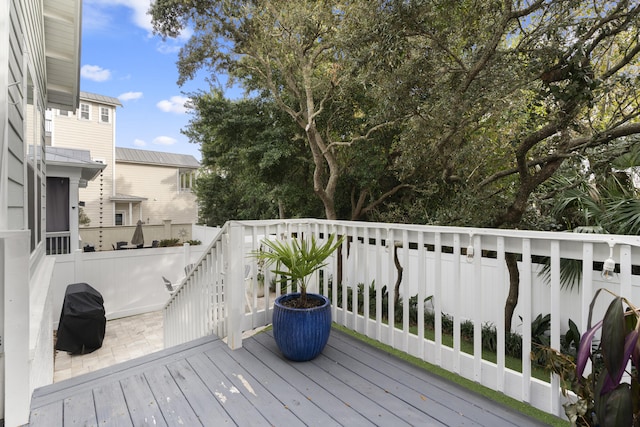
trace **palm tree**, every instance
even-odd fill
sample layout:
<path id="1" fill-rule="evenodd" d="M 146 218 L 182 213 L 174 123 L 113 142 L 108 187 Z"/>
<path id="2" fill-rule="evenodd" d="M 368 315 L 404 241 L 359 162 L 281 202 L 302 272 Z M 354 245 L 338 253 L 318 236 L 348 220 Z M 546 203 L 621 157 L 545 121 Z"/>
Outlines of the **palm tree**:
<path id="1" fill-rule="evenodd" d="M 640 147 L 634 149 L 615 158 L 608 169 L 603 173 L 595 176 L 579 171 L 572 175 L 561 175 L 553 179 L 554 187 L 560 189 L 551 213 L 557 218 L 561 218 L 568 230 L 581 233 L 590 233 L 640 235 L 640 190 L 632 175 L 640 173 Z M 582 260 L 561 259 L 560 284 L 571 289 L 581 280 L 582 268 Z M 550 279 L 550 260 L 546 257 L 544 268 L 540 273 L 548 283 Z"/>

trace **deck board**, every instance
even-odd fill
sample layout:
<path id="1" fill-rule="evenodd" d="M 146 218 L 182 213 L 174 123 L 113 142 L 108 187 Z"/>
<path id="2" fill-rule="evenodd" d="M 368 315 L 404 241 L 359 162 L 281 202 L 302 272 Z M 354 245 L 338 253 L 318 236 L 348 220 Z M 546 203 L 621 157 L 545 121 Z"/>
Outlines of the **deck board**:
<path id="1" fill-rule="evenodd" d="M 38 389 L 32 399 L 30 426 L 98 425 L 103 426 L 197 426 L 244 425 L 259 426 L 283 425 L 290 426 L 403 426 L 541 426 L 538 422 L 445 380 L 338 331 L 334 330 L 325 351 L 315 360 L 303 363 L 286 361 L 279 352 L 269 331 L 244 340 L 242 349 L 231 351 L 219 338 L 211 336 Z"/>
<path id="2" fill-rule="evenodd" d="M 93 392 L 97 421 L 99 426 L 104 425 L 108 425 L 120 427 L 132 427 L 133 425 L 128 410 L 122 389 L 119 382 L 109 382 L 107 383 L 98 385 Z"/>

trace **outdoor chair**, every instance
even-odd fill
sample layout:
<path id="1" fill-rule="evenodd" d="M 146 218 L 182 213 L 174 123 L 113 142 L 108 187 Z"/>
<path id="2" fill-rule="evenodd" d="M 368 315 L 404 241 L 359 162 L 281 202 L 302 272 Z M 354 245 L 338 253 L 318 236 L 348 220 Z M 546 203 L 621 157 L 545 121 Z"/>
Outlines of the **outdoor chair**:
<path id="1" fill-rule="evenodd" d="M 176 286 L 169 280 L 166 277 L 162 276 L 166 289 L 172 294 L 175 292 L 176 288 Z"/>

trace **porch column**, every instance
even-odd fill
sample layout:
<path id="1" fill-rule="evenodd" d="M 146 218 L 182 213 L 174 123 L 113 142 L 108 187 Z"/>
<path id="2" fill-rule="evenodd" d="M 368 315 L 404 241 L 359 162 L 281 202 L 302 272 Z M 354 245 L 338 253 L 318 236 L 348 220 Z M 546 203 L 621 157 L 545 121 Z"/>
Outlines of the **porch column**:
<path id="1" fill-rule="evenodd" d="M 4 399 L 4 412 L 3 416 L 6 425 L 14 426 L 26 424 L 29 419 L 29 409 L 31 397 L 31 393 L 29 380 L 30 376 L 30 298 L 29 273 L 30 235 L 28 231 L 5 232 L 0 231 L 0 265 L 5 266 L 0 273 L 0 285 L 4 290 L 4 298 L 2 302 L 3 315 L 0 319 L 0 332 L 3 338 L 0 344 L 0 351 L 4 351 L 4 386 L 0 393 Z"/>
<path id="2" fill-rule="evenodd" d="M 242 347 L 242 318 L 244 313 L 245 305 L 243 294 L 245 292 L 243 272 L 244 272 L 244 228 L 239 224 L 234 222 L 229 224 L 228 229 L 228 237 L 225 242 L 226 246 L 226 251 L 222 251 L 228 255 L 224 262 L 224 273 L 227 280 L 224 284 L 224 289 L 228 313 L 227 342 L 229 348 L 233 350 L 238 349 Z"/>
<path id="3" fill-rule="evenodd" d="M 70 246 L 69 248 L 71 254 L 80 248 L 79 241 L 79 185 L 80 179 L 77 177 L 69 177 L 69 220 L 70 242 Z"/>
<path id="4" fill-rule="evenodd" d="M 133 203 L 131 202 L 129 202 L 129 216 L 128 214 L 129 224 L 127 225 L 133 225 L 133 216 L 132 218 L 133 212 Z"/>

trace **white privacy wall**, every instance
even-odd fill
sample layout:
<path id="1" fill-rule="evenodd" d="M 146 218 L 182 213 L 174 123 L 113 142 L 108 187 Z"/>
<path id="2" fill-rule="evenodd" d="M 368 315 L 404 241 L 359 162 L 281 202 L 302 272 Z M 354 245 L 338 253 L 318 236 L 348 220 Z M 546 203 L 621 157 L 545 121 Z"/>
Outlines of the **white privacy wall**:
<path id="1" fill-rule="evenodd" d="M 139 249 L 99 252 L 77 252 L 73 254 L 56 256 L 56 261 L 52 284 L 53 312 L 57 326 L 66 288 L 70 284 L 84 282 L 96 289 L 103 296 L 107 319 L 111 319 L 140 314 L 161 309 L 168 300 L 169 294 L 165 287 L 162 275 L 175 283 L 184 278 L 184 265 L 196 262 L 206 247 L 201 245 L 187 247 L 178 247 Z"/>
<path id="2" fill-rule="evenodd" d="M 360 284 L 370 285 L 377 272 L 382 279 L 380 286 L 386 285 L 388 290 L 392 293 L 397 275 L 396 268 L 387 248 L 383 248 L 384 256 L 381 262 L 376 257 L 377 247 L 371 244 L 367 245 L 369 273 L 356 268 L 365 251 L 363 242 L 352 243 L 349 256 L 344 267 L 344 283 L 351 287 Z M 460 265 L 460 275 L 463 286 L 460 300 L 456 300 L 452 287 L 447 287 L 447 282 L 453 282 L 454 266 L 454 255 L 442 253 L 442 313 L 454 314 L 454 307 L 461 313 L 472 313 L 477 302 L 473 299 L 472 278 L 475 273 L 473 264 L 466 262 L 466 257 L 462 255 Z M 482 317 L 489 323 L 497 323 L 500 317 L 504 316 L 505 296 L 508 289 L 508 273 L 502 283 L 501 276 L 504 265 L 498 265 L 499 260 L 482 257 L 482 299 L 480 304 L 483 308 Z M 398 258 L 403 268 L 403 278 L 399 293 L 406 299 L 417 294 L 420 281 L 418 250 L 398 248 Z M 534 264 L 531 272 L 532 294 L 531 306 L 533 319 L 539 314 L 545 315 L 549 313 L 549 303 L 551 296 L 551 288 L 538 273 L 542 268 L 542 264 Z M 573 290 L 564 288 L 561 292 L 561 328 L 564 333 L 568 328 L 568 319 L 572 320 L 584 331 L 580 324 L 581 318 L 581 303 L 578 283 Z M 426 287 L 425 298 L 435 294 L 434 274 L 435 252 L 425 252 L 425 273 Z M 593 272 L 593 290 L 605 287 L 620 295 L 620 282 L 616 274 L 611 282 L 603 280 L 598 272 Z M 640 305 L 640 276 L 633 276 L 632 295 L 622 295 Z M 513 327 L 516 332 L 521 332 L 521 322 L 519 316 L 526 302 L 521 295 L 513 319 Z M 595 307 L 602 313 L 606 308 L 607 298 L 602 298 L 602 302 Z M 427 302 L 425 307 L 432 308 L 432 302 Z M 524 274 L 521 267 L 520 274 Z M 365 275 L 369 278 L 368 284 Z"/>

